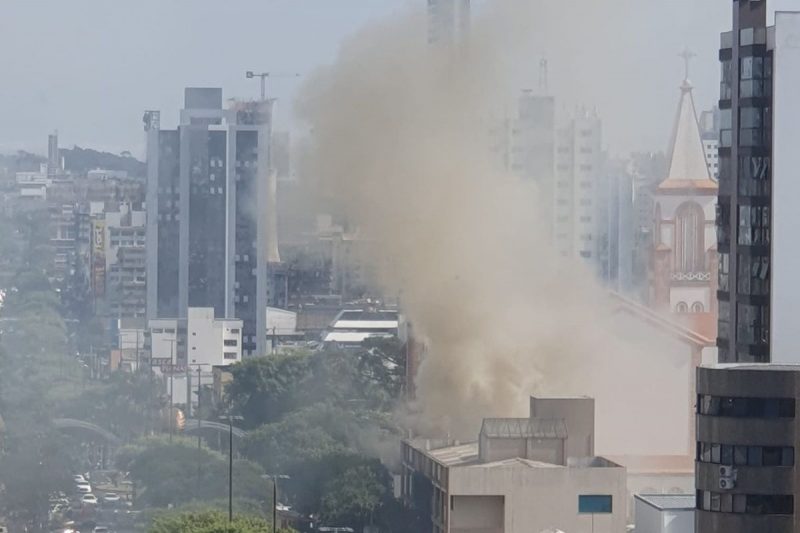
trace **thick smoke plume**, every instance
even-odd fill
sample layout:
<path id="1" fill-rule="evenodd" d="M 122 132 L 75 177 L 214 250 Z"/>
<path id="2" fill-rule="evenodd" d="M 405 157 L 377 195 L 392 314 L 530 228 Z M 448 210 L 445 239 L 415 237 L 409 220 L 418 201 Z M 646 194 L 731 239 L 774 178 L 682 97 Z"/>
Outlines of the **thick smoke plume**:
<path id="1" fill-rule="evenodd" d="M 390 293 L 399 294 L 404 310 L 427 345 L 427 355 L 417 377 L 417 404 L 410 409 L 418 432 L 474 439 L 483 416 L 526 416 L 530 394 L 585 394 L 597 397 L 598 448 L 611 452 L 684 453 L 688 432 L 674 430 L 688 411 L 688 363 L 646 338 L 635 338 L 623 317 L 612 312 L 608 298 L 582 266 L 557 259 L 544 229 L 536 187 L 502 171 L 488 148 L 491 122 L 513 91 L 519 68 L 536 69 L 538 57 L 524 57 L 532 36 L 541 39 L 530 25 L 536 2 L 499 1 L 473 23 L 469 42 L 457 47 L 427 45 L 425 19 L 413 15 L 365 30 L 344 46 L 336 63 L 311 78 L 298 102 L 298 113 L 311 127 L 311 142 L 301 171 L 327 209 L 344 215 L 370 243 L 370 261 L 377 264 L 377 281 Z M 601 15 L 589 2 L 578 2 L 590 8 L 581 16 Z M 555 20 L 567 20 L 571 9 Z M 635 434 L 620 434 L 636 426 Z"/>

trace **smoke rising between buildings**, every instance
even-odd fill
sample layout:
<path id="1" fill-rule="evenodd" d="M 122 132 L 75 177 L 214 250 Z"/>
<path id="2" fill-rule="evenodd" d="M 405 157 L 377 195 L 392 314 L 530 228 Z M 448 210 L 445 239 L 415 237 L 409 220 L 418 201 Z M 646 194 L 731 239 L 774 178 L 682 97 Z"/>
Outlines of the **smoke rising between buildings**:
<path id="1" fill-rule="evenodd" d="M 473 435 L 482 417 L 524 415 L 529 394 L 587 394 L 598 398 L 598 449 L 613 453 L 684 453 L 688 434 L 665 431 L 688 413 L 689 405 L 674 401 L 676 387 L 689 389 L 688 361 L 681 360 L 670 341 L 655 342 L 617 309 L 584 266 L 559 259 L 551 247 L 536 184 L 499 170 L 485 140 L 490 121 L 520 77 L 520 58 L 546 36 L 558 36 L 558 24 L 529 23 L 537 5 L 554 12 L 553 23 L 570 21 L 571 7 L 561 12 L 550 3 L 505 1 L 488 8 L 471 23 L 469 41 L 459 46 L 429 46 L 424 19 L 416 14 L 367 28 L 344 45 L 335 63 L 310 77 L 296 108 L 313 133 L 300 172 L 323 207 L 348 219 L 370 243 L 371 261 L 377 264 L 376 280 L 387 293 L 398 294 L 406 313 L 428 348 L 417 377 L 417 402 L 408 409 L 417 432 L 454 436 Z M 575 46 L 578 40 L 568 37 L 558 46 Z M 623 433 L 635 423 L 639 437 Z M 529 68 L 535 70 L 539 58 L 528 58 Z M 591 14 L 602 14 L 581 1 Z M 572 27 L 566 36 L 580 33 Z M 575 72 L 574 84 L 583 81 Z"/>

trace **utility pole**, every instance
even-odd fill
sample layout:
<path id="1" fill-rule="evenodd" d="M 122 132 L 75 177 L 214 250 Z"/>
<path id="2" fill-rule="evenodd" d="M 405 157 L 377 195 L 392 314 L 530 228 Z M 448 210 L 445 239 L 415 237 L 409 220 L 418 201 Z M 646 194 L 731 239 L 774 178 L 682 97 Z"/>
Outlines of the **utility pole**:
<path id="1" fill-rule="evenodd" d="M 228 484 L 228 512 L 229 524 L 233 519 L 233 498 L 232 500 L 233 485 L 233 419 L 242 420 L 243 416 L 232 415 L 230 413 L 219 418 L 228 419 L 229 431 L 229 461 Z"/>
<path id="2" fill-rule="evenodd" d="M 278 479 L 290 479 L 290 476 L 286 475 L 279 475 L 263 474 L 262 478 L 271 480 L 273 487 L 273 510 L 272 508 L 273 524 L 272 529 L 273 533 L 277 533 L 277 509 L 278 493 L 278 489 L 277 485 Z"/>
<path id="3" fill-rule="evenodd" d="M 177 332 L 176 334 L 176 338 L 165 340 L 170 343 L 169 387 L 169 442 L 173 443 L 174 423 L 173 411 L 174 407 L 173 388 L 174 368 L 174 350 L 177 339 Z"/>

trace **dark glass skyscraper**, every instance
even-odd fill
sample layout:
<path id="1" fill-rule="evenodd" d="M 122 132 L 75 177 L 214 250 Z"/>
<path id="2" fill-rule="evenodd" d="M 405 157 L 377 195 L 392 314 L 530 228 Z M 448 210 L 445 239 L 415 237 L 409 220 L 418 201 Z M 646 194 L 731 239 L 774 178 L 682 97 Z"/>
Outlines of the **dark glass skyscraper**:
<path id="1" fill-rule="evenodd" d="M 213 307 L 216 316 L 243 319 L 242 343 L 244 356 L 263 352 L 266 335 L 265 316 L 268 290 L 266 242 L 267 234 L 264 213 L 267 203 L 269 167 L 269 143 L 261 140 L 270 136 L 271 102 L 233 102 L 227 110 L 222 108 L 222 90 L 217 88 L 187 88 L 177 130 L 161 130 L 158 112 L 149 112 L 144 116 L 148 140 L 148 318 L 185 318 L 189 307 Z"/>
<path id="2" fill-rule="evenodd" d="M 718 342 L 720 362 L 770 362 L 771 189 L 772 179 L 772 71 L 773 53 L 768 45 L 767 2 L 760 0 L 733 0 L 733 31 L 722 34 L 720 57 L 721 65 L 720 108 L 719 187 L 717 223 L 719 262 L 719 315 Z"/>

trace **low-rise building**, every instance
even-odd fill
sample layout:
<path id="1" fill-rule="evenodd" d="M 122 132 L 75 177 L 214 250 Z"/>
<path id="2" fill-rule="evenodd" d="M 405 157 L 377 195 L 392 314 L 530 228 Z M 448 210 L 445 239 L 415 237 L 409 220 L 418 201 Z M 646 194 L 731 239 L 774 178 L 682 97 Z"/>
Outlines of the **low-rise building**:
<path id="1" fill-rule="evenodd" d="M 391 310 L 346 309 L 341 311 L 331 323 L 328 329 L 323 336 L 323 342 L 334 344 L 344 348 L 360 346 L 363 341 L 371 337 L 387 337 L 398 336 L 400 320 L 398 311 Z"/>
<path id="2" fill-rule="evenodd" d="M 694 533 L 694 522 L 695 500 L 694 494 L 638 494 L 634 496 L 636 521 L 635 526 L 635 533 Z"/>
<path id="3" fill-rule="evenodd" d="M 151 354 L 151 363 L 157 374 L 172 378 L 169 381 L 174 403 L 179 404 L 197 403 L 192 390 L 198 387 L 198 374 L 200 387 L 213 385 L 213 368 L 227 366 L 242 361 L 242 320 L 234 319 L 216 318 L 213 308 L 190 308 L 185 319 L 153 319 L 149 321 L 146 344 Z"/>
<path id="4" fill-rule="evenodd" d="M 463 444 L 456 442 L 434 442 L 425 438 L 403 442 L 403 470 L 401 478 L 401 493 L 405 503 L 426 516 L 423 533 L 523 533 L 557 530 L 623 532 L 626 525 L 626 475 L 623 467 L 604 458 L 594 456 L 594 400 L 589 398 L 531 398 L 531 417 L 523 419 L 485 419 L 477 442 Z"/>

